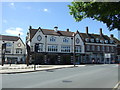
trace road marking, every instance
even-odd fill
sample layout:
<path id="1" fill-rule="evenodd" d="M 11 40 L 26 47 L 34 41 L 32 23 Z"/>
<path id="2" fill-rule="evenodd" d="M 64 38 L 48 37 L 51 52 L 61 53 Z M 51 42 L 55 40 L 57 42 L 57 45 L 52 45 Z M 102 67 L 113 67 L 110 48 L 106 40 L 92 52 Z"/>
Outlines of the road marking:
<path id="1" fill-rule="evenodd" d="M 118 88 L 120 85 L 120 81 L 119 81 L 112 90 L 118 90 Z"/>

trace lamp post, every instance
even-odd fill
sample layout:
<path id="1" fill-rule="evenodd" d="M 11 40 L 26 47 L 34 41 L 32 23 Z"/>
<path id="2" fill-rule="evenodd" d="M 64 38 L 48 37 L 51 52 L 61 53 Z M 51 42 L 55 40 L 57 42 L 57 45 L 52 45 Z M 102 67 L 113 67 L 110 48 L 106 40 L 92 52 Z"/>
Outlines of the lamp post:
<path id="1" fill-rule="evenodd" d="M 73 54 L 73 58 L 74 68 L 75 66 L 75 32 L 74 35 L 74 47 Z"/>
<path id="2" fill-rule="evenodd" d="M 2 67 L 4 65 L 5 57 L 6 45 L 6 43 L 3 43 L 2 46 Z"/>

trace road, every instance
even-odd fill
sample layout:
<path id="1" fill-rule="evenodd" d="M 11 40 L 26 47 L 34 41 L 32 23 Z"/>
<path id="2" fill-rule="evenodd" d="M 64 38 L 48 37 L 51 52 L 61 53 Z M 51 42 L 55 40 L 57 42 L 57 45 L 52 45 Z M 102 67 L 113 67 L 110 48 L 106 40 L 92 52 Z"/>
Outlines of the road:
<path id="1" fill-rule="evenodd" d="M 53 70 L 43 71 L 34 72 L 30 73 L 8 74 L 3 74 L 2 77 L 2 88 L 112 88 L 117 84 L 118 80 L 118 65 L 113 64 L 111 65 L 89 65 L 82 67 L 66 68 Z"/>

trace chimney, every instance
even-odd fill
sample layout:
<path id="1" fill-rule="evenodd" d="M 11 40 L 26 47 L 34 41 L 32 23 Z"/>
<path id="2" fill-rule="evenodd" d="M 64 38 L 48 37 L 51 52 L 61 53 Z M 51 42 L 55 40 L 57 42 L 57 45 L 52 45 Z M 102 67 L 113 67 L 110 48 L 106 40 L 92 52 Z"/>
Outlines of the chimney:
<path id="1" fill-rule="evenodd" d="M 100 36 L 104 35 L 102 33 L 102 28 L 100 28 Z"/>
<path id="2" fill-rule="evenodd" d="M 88 34 L 88 27 L 86 27 L 86 34 Z"/>
<path id="3" fill-rule="evenodd" d="M 20 33 L 19 32 L 18 37 L 20 37 Z"/>
<path id="4" fill-rule="evenodd" d="M 54 27 L 54 31 L 58 32 L 56 31 L 58 31 L 58 27 L 56 26 Z"/>
<path id="5" fill-rule="evenodd" d="M 29 26 L 29 30 L 32 29 L 32 26 Z"/>
<path id="6" fill-rule="evenodd" d="M 68 32 L 69 32 L 69 29 L 65 30 Z"/>
<path id="7" fill-rule="evenodd" d="M 112 39 L 114 36 L 113 34 L 110 35 Z"/>

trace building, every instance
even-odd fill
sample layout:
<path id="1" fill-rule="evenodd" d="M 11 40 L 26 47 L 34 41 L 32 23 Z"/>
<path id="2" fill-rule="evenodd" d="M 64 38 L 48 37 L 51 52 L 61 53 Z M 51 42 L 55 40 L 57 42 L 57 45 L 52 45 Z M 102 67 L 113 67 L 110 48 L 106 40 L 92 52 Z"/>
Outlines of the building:
<path id="1" fill-rule="evenodd" d="M 34 63 L 33 62 L 37 64 L 72 64 L 73 62 L 73 52 L 74 48 L 73 47 L 74 42 L 73 35 L 74 37 L 74 32 L 70 32 L 68 28 L 66 31 L 62 31 L 58 30 L 58 27 L 54 27 L 54 30 L 46 29 L 41 29 L 40 27 L 37 29 L 33 29 L 30 25 L 29 32 L 26 38 L 27 42 L 30 47 L 31 54 L 30 57 L 30 63 Z"/>
<path id="2" fill-rule="evenodd" d="M 120 62 L 120 40 L 116 39 L 113 34 L 112 36 L 111 34 L 111 37 L 115 42 L 117 46 L 117 55 L 116 60 L 119 60 L 115 62 Z"/>
<path id="3" fill-rule="evenodd" d="M 1 35 L 0 36 L 0 63 L 2 63 L 1 60 L 2 62 L 2 45 L 5 44 L 6 44 L 5 57 L 5 62 L 4 63 L 11 63 L 9 62 L 14 63 L 25 63 L 25 45 L 20 37 L 16 36 Z"/>
<path id="4" fill-rule="evenodd" d="M 117 50 L 116 52 L 117 48 L 116 41 L 106 35 L 105 36 L 102 32 L 102 29 L 100 29 L 100 34 L 90 34 L 88 31 L 88 27 L 86 27 L 86 33 L 83 33 L 77 32 L 78 35 L 81 39 L 83 50 L 82 52 L 84 53 L 80 54 L 79 52 L 78 56 L 79 60 L 77 60 L 81 63 L 112 63 L 112 60 L 115 60 L 117 54 Z M 77 37 L 75 37 L 75 38 L 77 42 Z"/>
<path id="5" fill-rule="evenodd" d="M 73 64 L 73 59 L 75 54 L 75 60 L 76 64 L 89 63 L 111 63 L 116 59 L 117 55 L 117 44 L 116 40 L 112 39 L 113 35 L 112 34 L 110 38 L 102 33 L 102 29 L 100 29 L 100 33 L 98 34 L 90 34 L 88 31 L 88 27 L 86 27 L 86 33 L 80 33 L 79 31 L 75 32 L 71 32 L 68 28 L 66 31 L 62 31 L 58 30 L 58 27 L 54 27 L 54 29 L 53 30 L 47 29 L 43 29 L 39 27 L 38 29 L 33 29 L 31 25 L 27 34 L 26 41 L 30 47 L 30 63 L 43 64 Z"/>

